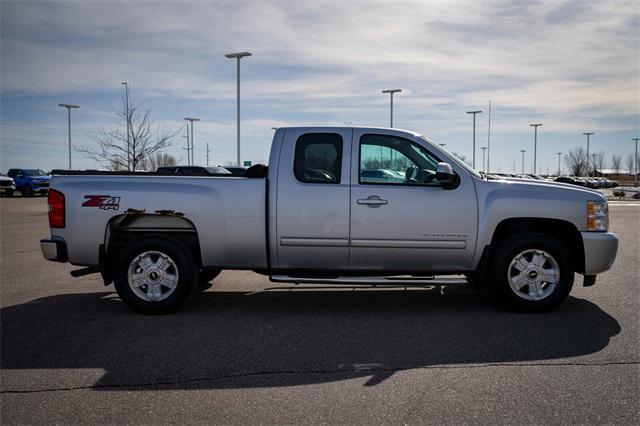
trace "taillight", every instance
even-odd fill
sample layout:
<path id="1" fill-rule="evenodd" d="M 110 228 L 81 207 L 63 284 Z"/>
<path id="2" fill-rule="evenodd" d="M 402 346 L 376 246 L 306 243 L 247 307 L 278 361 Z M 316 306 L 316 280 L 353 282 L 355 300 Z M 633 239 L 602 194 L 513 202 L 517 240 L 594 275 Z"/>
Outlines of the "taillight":
<path id="1" fill-rule="evenodd" d="M 64 194 L 56 190 L 50 189 L 48 193 L 48 202 L 49 210 L 48 214 L 49 222 L 49 226 L 52 228 L 65 228 L 65 201 Z"/>

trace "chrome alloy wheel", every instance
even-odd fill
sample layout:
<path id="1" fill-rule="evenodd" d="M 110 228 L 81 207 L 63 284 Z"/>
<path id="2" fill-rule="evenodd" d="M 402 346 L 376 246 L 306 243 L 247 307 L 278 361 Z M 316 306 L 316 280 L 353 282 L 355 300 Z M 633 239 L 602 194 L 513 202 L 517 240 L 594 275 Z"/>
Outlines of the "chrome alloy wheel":
<path id="1" fill-rule="evenodd" d="M 178 270 L 174 261 L 167 255 L 161 252 L 155 251 L 147 251 L 140 254 L 133 259 L 129 265 L 127 278 L 130 287 L 136 296 L 143 300 L 151 302 L 156 302 L 164 300 L 170 296 L 175 290 L 177 286 L 179 277 Z"/>
<path id="2" fill-rule="evenodd" d="M 520 298 L 531 301 L 540 301 L 552 294 L 560 280 L 560 269 L 556 260 L 547 252 L 537 249 L 529 249 L 515 256 L 508 268 L 508 282 L 513 292 Z"/>

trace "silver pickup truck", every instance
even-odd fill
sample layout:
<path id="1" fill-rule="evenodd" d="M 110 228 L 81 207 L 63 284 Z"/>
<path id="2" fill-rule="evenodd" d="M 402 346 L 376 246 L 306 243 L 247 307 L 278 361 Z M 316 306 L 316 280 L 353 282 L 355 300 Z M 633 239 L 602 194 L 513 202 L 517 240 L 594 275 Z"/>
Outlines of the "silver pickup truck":
<path id="1" fill-rule="evenodd" d="M 349 285 L 453 285 L 470 283 L 484 289 L 509 308 L 524 311 L 546 311 L 558 305 L 570 294 L 576 272 L 584 275 L 584 286 L 595 285 L 596 274 L 609 270 L 616 256 L 618 240 L 608 229 L 608 205 L 601 192 L 559 183 L 518 180 L 488 180 L 442 148 L 417 133 L 385 128 L 337 127 L 282 127 L 275 132 L 268 166 L 253 166 L 243 178 L 230 175 L 173 176 L 156 173 L 129 173 L 53 171 L 48 199 L 51 237 L 40 241 L 44 258 L 86 267 L 74 275 L 100 271 L 106 285 L 113 282 L 121 299 L 132 308 L 143 313 L 165 313 L 177 309 L 192 293 L 198 282 L 210 281 L 223 269 L 245 269 L 268 275 L 273 282 Z"/>

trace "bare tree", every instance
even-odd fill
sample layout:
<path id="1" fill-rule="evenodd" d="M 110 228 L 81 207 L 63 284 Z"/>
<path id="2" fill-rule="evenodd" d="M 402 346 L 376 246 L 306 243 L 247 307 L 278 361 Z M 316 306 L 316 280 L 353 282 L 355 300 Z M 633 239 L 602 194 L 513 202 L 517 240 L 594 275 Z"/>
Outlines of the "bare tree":
<path id="1" fill-rule="evenodd" d="M 635 164 L 634 159 L 634 155 L 633 153 L 629 153 L 625 158 L 625 164 L 629 174 L 633 175 L 634 173 L 634 168 Z"/>
<path id="2" fill-rule="evenodd" d="M 173 166 L 177 165 L 177 161 L 175 157 L 167 153 L 157 152 L 149 156 L 144 159 L 141 163 L 141 168 L 146 171 L 155 171 L 160 167 L 169 166 Z"/>
<path id="3" fill-rule="evenodd" d="M 616 175 L 619 175 L 620 173 L 621 164 L 622 160 L 622 156 L 613 154 L 612 157 L 612 166 L 613 170 L 615 170 Z"/>
<path id="4" fill-rule="evenodd" d="M 115 161 L 110 161 L 108 162 L 109 170 L 114 171 L 122 171 L 126 169 L 119 163 L 120 162 Z"/>
<path id="5" fill-rule="evenodd" d="M 570 174 L 574 176 L 581 176 L 587 172 L 587 156 L 586 151 L 581 147 L 571 149 L 568 153 L 564 155 L 564 160 Z"/>
<path id="6" fill-rule="evenodd" d="M 604 151 L 600 151 L 596 153 L 594 168 L 602 173 L 602 171 L 606 166 L 605 152 Z"/>
<path id="7" fill-rule="evenodd" d="M 113 170 L 122 170 L 135 171 L 140 167 L 146 158 L 159 151 L 170 146 L 173 138 L 178 132 L 170 132 L 163 128 L 152 125 L 150 118 L 151 110 L 143 110 L 130 98 L 128 116 L 126 105 L 120 110 L 113 110 L 120 122 L 109 129 L 100 126 L 95 141 L 98 147 L 80 147 L 76 148 L 80 153 Z"/>

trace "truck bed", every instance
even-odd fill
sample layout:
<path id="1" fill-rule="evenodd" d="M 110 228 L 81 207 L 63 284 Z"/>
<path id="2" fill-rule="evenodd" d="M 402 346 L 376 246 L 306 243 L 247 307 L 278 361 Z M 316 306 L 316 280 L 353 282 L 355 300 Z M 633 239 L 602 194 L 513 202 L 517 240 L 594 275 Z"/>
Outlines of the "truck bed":
<path id="1" fill-rule="evenodd" d="M 244 268 L 251 269 L 267 267 L 266 235 L 266 178 L 256 178 L 234 177 L 229 175 L 181 176 L 139 172 L 106 172 L 54 171 L 50 186 L 65 194 L 66 228 L 52 228 L 52 235 L 62 237 L 68 243 L 69 262 L 80 265 L 97 265 L 99 261 L 99 249 L 94 242 L 104 241 L 109 222 L 128 212 L 136 211 L 154 215 L 160 210 L 178 212 L 195 227 L 198 235 L 203 266 L 212 267 L 223 265 L 227 268 Z M 110 202 L 97 206 L 86 206 L 91 197 L 106 196 Z"/>

